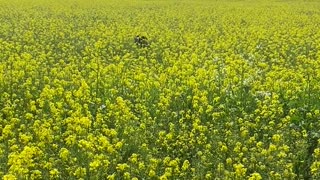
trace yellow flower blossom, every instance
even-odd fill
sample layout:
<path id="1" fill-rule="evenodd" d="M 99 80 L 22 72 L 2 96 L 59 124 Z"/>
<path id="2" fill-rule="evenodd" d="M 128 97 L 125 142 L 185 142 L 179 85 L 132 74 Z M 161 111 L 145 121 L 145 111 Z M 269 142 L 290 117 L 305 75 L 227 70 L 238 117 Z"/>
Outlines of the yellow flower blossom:
<path id="1" fill-rule="evenodd" d="M 154 170 L 150 170 L 148 174 L 149 177 L 153 177 L 156 176 L 156 172 Z"/>
<path id="2" fill-rule="evenodd" d="M 272 140 L 276 143 L 277 143 L 281 140 L 281 136 L 282 135 L 276 134 L 272 136 Z"/>
<path id="3" fill-rule="evenodd" d="M 188 160 L 185 160 L 183 163 L 181 170 L 182 169 L 184 171 L 185 171 L 189 168 L 190 164 Z"/>
<path id="4" fill-rule="evenodd" d="M 50 170 L 49 174 L 50 172 L 50 178 L 58 178 L 59 176 L 59 171 L 57 169 L 54 169 Z"/>
<path id="5" fill-rule="evenodd" d="M 314 151 L 313 156 L 316 158 L 320 158 L 320 148 L 316 148 Z"/>
<path id="6" fill-rule="evenodd" d="M 78 167 L 73 174 L 75 176 L 78 178 L 82 178 L 85 177 L 85 176 L 87 172 L 86 173 L 86 168 L 84 168 Z"/>
<path id="7" fill-rule="evenodd" d="M 89 165 L 90 169 L 88 170 L 92 171 L 95 171 L 96 170 L 101 166 L 101 162 L 99 160 L 95 160 L 91 162 L 90 163 Z"/>
<path id="8" fill-rule="evenodd" d="M 262 178 L 262 176 L 260 174 L 255 172 L 256 173 L 253 173 L 250 175 L 249 180 L 261 180 Z"/>
<path id="9" fill-rule="evenodd" d="M 277 146 L 273 144 L 270 144 L 269 147 L 269 151 L 272 152 L 276 150 L 277 150 Z"/>
<path id="10" fill-rule="evenodd" d="M 3 180 L 17 180 L 17 177 L 11 174 L 6 174 L 8 175 L 3 176 Z"/>
<path id="11" fill-rule="evenodd" d="M 70 154 L 71 153 L 67 150 L 69 149 L 63 148 L 60 150 L 60 154 L 59 155 L 62 160 L 67 161 Z"/>
<path id="12" fill-rule="evenodd" d="M 128 168 L 130 167 L 125 163 L 122 164 L 118 164 L 116 168 L 117 170 L 122 172 Z"/>
<path id="13" fill-rule="evenodd" d="M 129 172 L 125 172 L 123 176 L 125 178 L 123 179 L 129 180 L 130 178 L 131 177 Z"/>
<path id="14" fill-rule="evenodd" d="M 245 176 L 245 175 L 247 171 L 247 170 L 244 166 L 244 165 L 240 163 L 241 164 L 235 164 L 233 165 L 236 175 L 237 176 L 241 177 Z"/>

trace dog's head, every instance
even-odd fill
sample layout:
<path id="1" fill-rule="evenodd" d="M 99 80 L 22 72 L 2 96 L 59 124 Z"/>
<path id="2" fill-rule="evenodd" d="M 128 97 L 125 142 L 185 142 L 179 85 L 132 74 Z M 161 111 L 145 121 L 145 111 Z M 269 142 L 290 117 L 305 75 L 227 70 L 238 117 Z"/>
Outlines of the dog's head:
<path id="1" fill-rule="evenodd" d="M 137 46 L 142 47 L 148 47 L 149 45 L 149 44 L 148 40 L 146 36 L 142 36 L 138 35 L 134 37 L 134 41 Z"/>

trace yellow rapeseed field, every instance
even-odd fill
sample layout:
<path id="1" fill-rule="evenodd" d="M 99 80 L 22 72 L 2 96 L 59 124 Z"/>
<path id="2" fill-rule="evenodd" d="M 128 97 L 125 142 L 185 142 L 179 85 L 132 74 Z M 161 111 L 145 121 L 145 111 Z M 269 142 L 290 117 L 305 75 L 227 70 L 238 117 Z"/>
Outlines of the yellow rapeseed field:
<path id="1" fill-rule="evenodd" d="M 106 179 L 141 180 L 145 179 L 178 180 L 228 179 L 232 180 L 293 179 L 320 179 L 320 2 L 315 0 L 185 0 L 15 0 L 0 0 L 0 177 L 5 180 L 24 179 L 67 179 L 99 180 Z"/>

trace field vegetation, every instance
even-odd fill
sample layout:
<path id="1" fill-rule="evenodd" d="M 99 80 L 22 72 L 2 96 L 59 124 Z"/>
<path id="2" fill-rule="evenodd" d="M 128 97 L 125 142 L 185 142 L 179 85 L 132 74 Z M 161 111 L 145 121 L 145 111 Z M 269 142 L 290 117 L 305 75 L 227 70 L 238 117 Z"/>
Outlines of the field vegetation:
<path id="1" fill-rule="evenodd" d="M 223 0 L 212 1 L 146 0 L 109 1 L 105 0 L 80 1 L 64 0 L 0 0 L 0 177 L 7 180 L 20 179 L 140 179 L 186 179 L 248 179 L 252 180 L 269 179 L 320 179 L 320 22 L 320 2 L 296 0 L 239 1 Z"/>

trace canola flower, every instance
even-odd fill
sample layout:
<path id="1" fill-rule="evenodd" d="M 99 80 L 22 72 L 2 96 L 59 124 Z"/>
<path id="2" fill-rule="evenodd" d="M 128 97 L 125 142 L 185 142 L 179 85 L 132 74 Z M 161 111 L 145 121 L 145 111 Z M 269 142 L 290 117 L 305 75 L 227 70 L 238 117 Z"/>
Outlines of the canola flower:
<path id="1" fill-rule="evenodd" d="M 317 27 L 320 17 L 320 3 L 315 1 L 261 1 L 153 1 L 84 1 L 1 0 L 0 16 L 1 21 L 0 36 L 0 179 L 7 179 L 265 179 L 320 179 L 319 123 L 320 113 L 320 34 Z M 138 36 L 148 41 L 137 45 L 133 39 Z"/>

